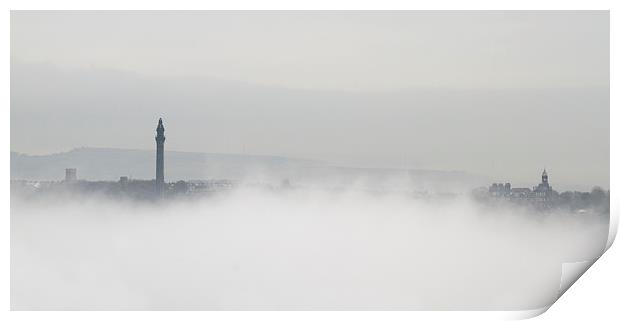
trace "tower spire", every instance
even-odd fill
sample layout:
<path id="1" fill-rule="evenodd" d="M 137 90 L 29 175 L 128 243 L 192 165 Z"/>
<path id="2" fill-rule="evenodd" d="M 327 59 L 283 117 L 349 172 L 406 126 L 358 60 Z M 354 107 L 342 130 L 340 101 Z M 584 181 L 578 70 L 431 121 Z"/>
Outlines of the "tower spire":
<path id="1" fill-rule="evenodd" d="M 155 184 L 156 192 L 158 197 L 163 197 L 165 191 L 164 172 L 164 145 L 165 139 L 164 132 L 165 130 L 163 124 L 162 118 L 159 118 L 158 124 L 156 130 L 157 134 L 155 138 L 156 142 L 156 175 Z"/>

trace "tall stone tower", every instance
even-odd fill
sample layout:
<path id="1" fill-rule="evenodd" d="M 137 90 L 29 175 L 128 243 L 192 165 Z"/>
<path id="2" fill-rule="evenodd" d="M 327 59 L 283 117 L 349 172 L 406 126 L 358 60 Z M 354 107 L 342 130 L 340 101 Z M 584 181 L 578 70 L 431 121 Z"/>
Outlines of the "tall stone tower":
<path id="1" fill-rule="evenodd" d="M 544 169 L 542 175 L 542 184 L 548 187 L 549 186 L 548 179 L 548 175 L 546 171 L 546 169 Z"/>
<path id="2" fill-rule="evenodd" d="M 163 197 L 165 189 L 164 174 L 164 142 L 165 140 L 163 123 L 160 117 L 156 130 L 157 134 L 155 138 L 156 142 L 156 179 L 155 183 L 156 187 L 156 192 L 159 197 Z"/>

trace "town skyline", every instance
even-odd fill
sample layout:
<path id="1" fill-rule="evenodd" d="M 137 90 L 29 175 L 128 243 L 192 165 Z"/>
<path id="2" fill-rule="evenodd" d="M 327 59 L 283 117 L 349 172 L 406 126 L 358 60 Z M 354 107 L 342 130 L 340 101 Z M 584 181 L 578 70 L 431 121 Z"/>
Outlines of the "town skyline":
<path id="1" fill-rule="evenodd" d="M 494 178 L 487 177 L 483 178 L 494 182 L 488 188 L 489 195 L 495 198 L 504 198 L 514 200 L 521 200 L 528 199 L 533 200 L 538 203 L 548 203 L 552 198 L 557 196 L 557 192 L 555 192 L 549 184 L 547 169 L 545 165 L 542 172 L 542 182 L 537 186 L 531 188 L 517 187 L 512 187 L 510 182 L 500 183 Z M 160 116 L 155 130 L 156 134 L 155 139 L 156 144 L 155 171 L 154 180 L 155 184 L 154 189 L 154 194 L 161 198 L 164 196 L 167 184 L 164 176 L 165 169 L 164 162 L 165 158 L 164 145 L 165 140 L 163 120 Z M 65 169 L 65 177 L 64 182 L 77 181 L 77 167 L 69 167 Z M 400 170 L 409 176 L 414 169 L 407 168 L 401 169 L 388 169 L 366 168 L 368 170 L 391 170 L 396 171 Z M 282 173 L 277 173 L 274 178 L 286 181 L 286 185 L 290 185 L 289 177 L 282 177 Z M 184 177 L 179 180 L 177 176 L 178 181 L 200 181 L 201 177 Z M 132 176 L 132 174 L 120 176 L 120 182 L 126 184 Z M 593 189 L 603 189 L 599 184 L 591 187 Z M 252 164 L 255 172 L 260 167 L 256 164 Z M 206 167 L 213 165 L 206 161 Z M 231 179 L 231 177 L 224 177 L 225 181 Z M 300 159 L 300 161 L 313 161 Z M 144 177 L 137 180 L 144 180 Z M 415 178 L 411 177 L 414 182 Z M 69 165 L 74 166 L 70 162 Z M 14 179 L 12 173 L 11 178 Z M 18 180 L 24 179 L 14 178 Z M 572 189 L 568 188 L 567 191 Z"/>
<path id="2" fill-rule="evenodd" d="M 482 181 L 495 184 L 512 183 L 523 186 L 529 186 L 536 178 L 540 177 L 540 171 L 548 171 L 547 165 L 539 168 L 532 169 L 530 175 L 529 179 L 524 180 L 516 179 L 507 171 L 506 175 L 499 177 L 485 176 L 480 173 L 466 171 L 458 169 L 451 169 L 445 170 L 441 169 L 413 168 L 362 167 L 346 166 L 339 164 L 331 164 L 322 160 L 288 157 L 279 155 L 265 154 L 257 154 L 202 152 L 171 150 L 167 149 L 166 153 L 172 153 L 176 155 L 221 155 L 222 157 L 231 156 L 235 156 L 241 158 L 248 157 L 248 166 L 253 162 L 252 159 L 257 159 L 261 160 L 258 164 L 254 164 L 260 167 L 263 161 L 270 159 L 288 160 L 298 162 L 305 162 L 327 166 L 363 170 L 394 171 L 394 173 L 401 172 L 405 174 L 408 172 L 447 173 L 464 174 L 473 175 Z M 105 153 L 105 151 L 116 152 L 125 152 L 132 153 L 137 152 L 150 154 L 156 149 L 145 149 L 102 147 L 80 146 L 69 150 L 56 153 L 35 155 L 11 151 L 13 153 L 22 157 L 33 157 L 37 158 L 46 157 L 51 157 L 55 155 L 70 155 L 77 152 L 84 151 L 97 151 L 100 153 Z M 120 176 L 124 176 L 142 180 L 149 179 L 148 171 L 143 171 L 135 172 L 135 169 L 119 174 L 109 175 L 104 177 L 88 172 L 84 179 L 98 181 L 98 180 L 113 181 Z M 600 187 L 606 190 L 610 187 L 602 184 L 585 185 L 585 184 L 567 185 L 563 183 L 556 184 L 560 190 L 584 191 L 588 191 L 595 187 Z M 47 181 L 62 180 L 64 173 L 62 168 L 58 168 L 55 175 L 46 174 L 41 177 L 31 177 L 28 179 Z M 200 175 L 195 177 L 187 176 L 180 176 L 174 169 L 172 173 L 173 180 L 180 180 L 205 179 L 205 177 Z M 178 156 L 172 162 L 174 166 L 178 166 Z M 24 177 L 17 175 L 14 179 L 24 179 Z M 217 161 L 217 166 L 221 166 L 221 161 Z M 204 163 L 207 167 L 212 164 Z"/>

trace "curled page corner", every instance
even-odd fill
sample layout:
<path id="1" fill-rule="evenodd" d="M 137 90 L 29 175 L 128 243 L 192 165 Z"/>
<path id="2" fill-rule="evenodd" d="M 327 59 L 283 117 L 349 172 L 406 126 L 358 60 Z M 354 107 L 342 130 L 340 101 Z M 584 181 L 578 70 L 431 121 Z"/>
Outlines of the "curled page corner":
<path id="1" fill-rule="evenodd" d="M 546 305 L 539 308 L 527 310 L 513 311 L 505 315 L 505 320 L 522 320 L 536 317 L 546 312 L 586 271 L 600 258 L 598 256 L 596 259 L 576 262 L 567 262 L 562 264 L 562 269 L 559 288 L 557 297 L 553 301 Z"/>
<path id="2" fill-rule="evenodd" d="M 533 318 L 538 316 L 542 314 L 548 310 L 551 306 L 553 304 L 549 304 L 539 308 L 527 310 L 513 311 L 509 312 L 511 313 L 506 314 L 504 320 L 523 320 Z"/>
<path id="3" fill-rule="evenodd" d="M 560 285 L 556 301 L 593 265 L 599 257 L 595 258 L 596 259 L 577 262 L 568 262 L 562 264 L 562 271 Z"/>
<path id="4" fill-rule="evenodd" d="M 614 215 L 613 213 L 616 213 L 612 210 L 610 211 L 609 232 L 608 237 L 606 245 L 604 252 L 605 252 L 610 248 L 614 241 L 617 234 L 618 226 L 618 215 Z"/>

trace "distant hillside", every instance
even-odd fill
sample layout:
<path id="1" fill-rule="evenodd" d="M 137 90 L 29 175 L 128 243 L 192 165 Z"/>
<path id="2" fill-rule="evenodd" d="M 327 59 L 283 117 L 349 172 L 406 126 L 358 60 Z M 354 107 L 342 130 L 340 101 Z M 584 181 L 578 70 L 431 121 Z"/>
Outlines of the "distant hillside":
<path id="1" fill-rule="evenodd" d="M 270 156 L 222 154 L 166 151 L 165 166 L 166 180 L 170 181 L 194 179 L 232 179 L 237 180 L 246 179 L 264 182 L 278 182 L 287 178 L 294 184 L 316 184 L 343 185 L 359 183 L 376 186 L 399 186 L 403 184 L 413 185 L 424 189 L 457 190 L 479 186 L 488 183 L 485 178 L 459 171 L 441 171 L 352 168 L 331 166 L 319 161 Z M 65 168 L 77 168 L 78 179 L 95 180 L 118 180 L 120 176 L 128 176 L 135 179 L 152 179 L 155 173 L 155 151 L 100 148 L 79 148 L 66 152 L 37 156 L 11 152 L 11 179 L 46 180 L 63 180 Z"/>
<path id="2" fill-rule="evenodd" d="M 27 179 L 58 180 L 64 178 L 64 169 L 70 167 L 77 168 L 79 178 L 90 180 L 116 180 L 121 176 L 128 176 L 138 179 L 148 179 L 154 177 L 155 169 L 155 151 L 122 149 L 98 148 L 78 148 L 70 151 L 48 155 L 36 156 L 11 152 L 11 179 Z M 166 151 L 165 162 L 166 178 L 170 180 L 188 179 L 227 178 L 239 179 L 254 171 L 264 170 L 269 171 L 279 171 L 302 166 L 318 166 L 319 162 L 273 156 L 263 156 Z"/>

